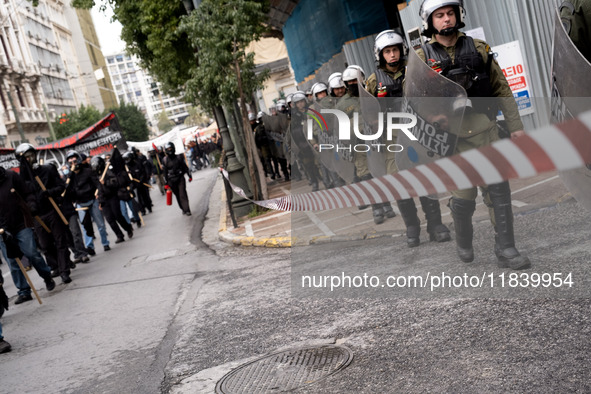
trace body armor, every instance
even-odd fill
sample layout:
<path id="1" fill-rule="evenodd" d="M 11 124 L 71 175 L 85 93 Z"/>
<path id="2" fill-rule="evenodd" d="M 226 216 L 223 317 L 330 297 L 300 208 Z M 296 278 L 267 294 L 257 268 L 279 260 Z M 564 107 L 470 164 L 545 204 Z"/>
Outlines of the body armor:
<path id="1" fill-rule="evenodd" d="M 493 89 L 490 80 L 490 68 L 493 58 L 492 52 L 489 53 L 488 61 L 485 63 L 481 55 L 476 48 L 473 38 L 468 36 L 460 36 L 457 41 L 455 49 L 455 58 L 453 61 L 449 55 L 441 45 L 437 43 L 424 45 L 423 50 L 428 63 L 432 68 L 439 72 L 444 76 L 463 87 L 466 91 L 469 97 L 491 97 Z M 473 109 L 477 112 L 486 114 L 491 120 L 495 118 L 498 112 L 498 106 L 491 104 L 490 100 L 475 100 Z"/>
<path id="2" fill-rule="evenodd" d="M 379 97 L 401 97 L 403 92 L 403 88 L 402 83 L 403 78 L 399 78 L 395 80 L 383 70 L 378 67 L 375 72 L 376 78 L 376 92 L 373 92 L 374 96 Z"/>

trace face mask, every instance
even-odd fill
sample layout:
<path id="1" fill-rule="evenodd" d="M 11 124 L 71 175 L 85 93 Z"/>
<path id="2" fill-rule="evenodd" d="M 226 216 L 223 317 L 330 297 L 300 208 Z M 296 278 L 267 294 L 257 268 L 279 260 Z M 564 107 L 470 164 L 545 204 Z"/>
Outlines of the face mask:
<path id="1" fill-rule="evenodd" d="M 351 96 L 358 97 L 359 97 L 359 88 L 358 84 L 349 84 L 347 88 Z"/>
<path id="2" fill-rule="evenodd" d="M 63 174 L 67 176 L 69 173 L 70 172 L 69 169 L 65 169 L 61 171 L 63 172 Z"/>

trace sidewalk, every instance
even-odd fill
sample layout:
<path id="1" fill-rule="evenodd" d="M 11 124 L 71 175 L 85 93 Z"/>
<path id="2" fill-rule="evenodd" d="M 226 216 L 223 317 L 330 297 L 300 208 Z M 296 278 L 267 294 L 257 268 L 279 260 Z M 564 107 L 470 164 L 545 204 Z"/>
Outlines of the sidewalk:
<path id="1" fill-rule="evenodd" d="M 238 228 L 233 227 L 227 207 L 225 192 L 222 186 L 219 231 L 219 239 L 228 243 L 241 246 L 286 247 L 334 242 L 339 242 L 386 237 L 405 236 L 405 227 L 396 204 L 391 203 L 397 216 L 393 218 L 386 218 L 383 224 L 376 225 L 373 221 L 371 206 L 362 210 L 355 208 L 350 208 L 325 211 L 295 212 L 271 211 L 252 218 L 245 217 L 237 218 Z M 511 186 L 513 197 L 513 210 L 516 215 L 556 204 L 571 196 L 556 173 L 552 172 L 524 180 L 511 181 Z M 297 194 L 312 192 L 306 180 L 295 182 L 287 182 L 268 179 L 269 198 L 276 198 L 290 193 Z M 447 203 L 450 195 L 439 195 L 443 223 L 453 230 L 453 223 Z M 480 195 L 477 199 L 477 207 L 474 217 L 474 222 L 489 221 L 488 211 Z M 415 199 L 422 228 L 420 241 L 427 242 L 426 223 L 419 201 Z M 220 177 L 217 182 L 223 182 Z"/>

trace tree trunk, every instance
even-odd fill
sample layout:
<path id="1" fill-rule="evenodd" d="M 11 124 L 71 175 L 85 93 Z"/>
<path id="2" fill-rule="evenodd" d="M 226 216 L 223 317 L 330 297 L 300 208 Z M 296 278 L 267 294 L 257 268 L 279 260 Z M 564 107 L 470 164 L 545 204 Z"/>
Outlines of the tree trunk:
<path id="1" fill-rule="evenodd" d="M 237 60 L 235 60 L 235 71 L 237 76 L 238 88 L 240 99 L 240 107 L 245 139 L 247 147 L 248 164 L 249 172 L 253 186 L 253 194 L 257 200 L 259 197 L 257 184 L 260 183 L 261 189 L 261 196 L 264 200 L 268 199 L 268 194 L 266 181 L 262 164 L 260 160 L 254 139 L 252 128 L 248 119 L 248 112 L 246 106 L 246 101 L 244 95 L 240 70 L 240 67 Z M 259 182 L 257 182 L 254 169 L 255 164 L 259 177 Z"/>

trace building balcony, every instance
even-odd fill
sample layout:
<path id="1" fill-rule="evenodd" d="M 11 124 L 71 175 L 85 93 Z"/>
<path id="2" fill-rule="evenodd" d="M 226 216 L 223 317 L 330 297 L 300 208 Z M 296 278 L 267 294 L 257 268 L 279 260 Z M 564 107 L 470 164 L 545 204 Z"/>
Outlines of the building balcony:
<path id="1" fill-rule="evenodd" d="M 17 111 L 20 123 L 46 123 L 46 119 L 44 111 L 42 109 L 34 108 L 22 108 Z M 11 124 L 16 122 L 13 111 L 9 110 L 4 112 L 2 118 L 3 122 L 7 125 Z"/>

